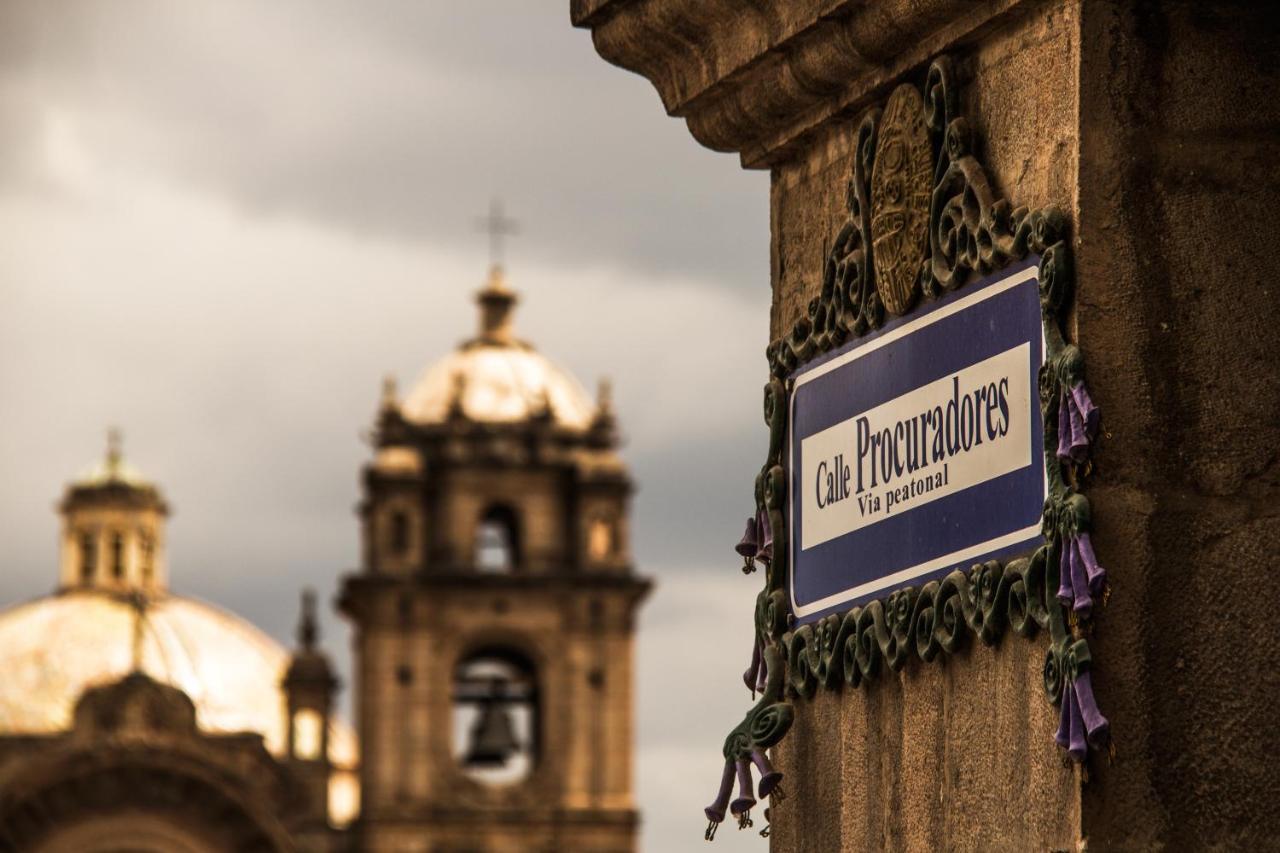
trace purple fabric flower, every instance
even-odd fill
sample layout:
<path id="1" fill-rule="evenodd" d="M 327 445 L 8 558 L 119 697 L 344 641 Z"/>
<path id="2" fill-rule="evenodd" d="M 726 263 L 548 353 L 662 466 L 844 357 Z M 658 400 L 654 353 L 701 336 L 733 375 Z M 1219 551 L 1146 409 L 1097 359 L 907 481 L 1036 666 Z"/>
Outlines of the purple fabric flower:
<path id="1" fill-rule="evenodd" d="M 1087 745 L 1085 737 L 1085 728 L 1073 685 L 1069 683 L 1064 686 L 1061 702 L 1060 723 L 1054 738 L 1059 746 L 1065 749 L 1072 760 L 1078 763 L 1083 761 L 1087 754 Z"/>
<path id="2" fill-rule="evenodd" d="M 1093 692 L 1089 670 L 1078 673 L 1073 685 L 1074 691 L 1089 745 L 1093 748 L 1100 750 L 1108 745 L 1110 738 L 1110 729 L 1109 722 L 1099 711 Z"/>
<path id="3" fill-rule="evenodd" d="M 1095 435 L 1098 429 L 1100 418 L 1100 411 L 1093 402 L 1083 381 L 1076 384 L 1071 390 L 1072 401 L 1084 424 L 1087 435 L 1091 440 Z"/>
<path id="4" fill-rule="evenodd" d="M 1100 419 L 1100 412 L 1091 399 L 1083 382 L 1078 382 L 1069 391 L 1064 388 L 1059 401 L 1057 456 L 1061 459 L 1073 461 L 1077 463 L 1083 462 L 1088 453 L 1089 447 L 1096 435 Z"/>
<path id="5" fill-rule="evenodd" d="M 761 799 L 767 798 L 776 791 L 783 778 L 783 774 L 773 768 L 765 752 L 760 749 L 752 749 L 751 754 L 751 759 L 761 774 L 761 778 L 758 786 L 758 792 Z"/>
<path id="6" fill-rule="evenodd" d="M 705 839 L 709 841 L 714 839 L 715 831 L 723 820 L 728 806 L 734 774 L 734 767 L 733 762 L 726 760 L 719 791 L 714 802 L 704 809 L 704 813 L 708 820 L 708 825 L 704 835 Z"/>
<path id="7" fill-rule="evenodd" d="M 1064 460 L 1071 458 L 1070 423 L 1068 411 L 1069 407 L 1064 396 L 1060 400 L 1058 412 L 1058 445 L 1056 453 L 1057 457 Z"/>
<path id="8" fill-rule="evenodd" d="M 1078 536 L 1069 537 L 1068 548 L 1069 555 L 1068 562 L 1074 596 L 1073 608 L 1079 615 L 1086 615 L 1090 613 L 1092 608 L 1092 601 L 1083 562 L 1080 553 Z"/>
<path id="9" fill-rule="evenodd" d="M 736 553 L 748 560 L 755 557 L 758 549 L 757 522 L 753 515 L 747 519 L 746 528 L 741 540 L 735 547 Z"/>
<path id="10" fill-rule="evenodd" d="M 739 818 L 741 824 L 747 824 L 746 814 L 756 803 L 753 793 L 753 787 L 749 761 L 740 758 L 736 763 L 737 778 L 739 785 L 738 796 L 730 804 L 730 813 Z"/>
<path id="11" fill-rule="evenodd" d="M 767 510 L 760 510 L 757 527 L 760 532 L 760 549 L 755 558 L 767 564 L 772 560 L 773 539 L 771 525 L 769 521 L 769 514 Z"/>
<path id="12" fill-rule="evenodd" d="M 1100 750 L 1106 748 L 1110 741 L 1110 726 L 1108 720 L 1099 711 L 1093 691 L 1089 670 L 1085 669 L 1076 674 L 1075 680 L 1065 683 L 1061 701 L 1060 722 L 1054 737 L 1059 746 L 1066 750 L 1070 758 L 1077 763 L 1084 761 L 1089 748 Z"/>
<path id="13" fill-rule="evenodd" d="M 1090 593 L 1096 596 L 1102 593 L 1106 585 L 1106 570 L 1097 563 L 1089 532 L 1081 532 L 1076 536 L 1074 545 L 1084 566 L 1087 576 Z"/>
<path id="14" fill-rule="evenodd" d="M 1090 614 L 1093 604 L 1092 597 L 1103 593 L 1106 583 L 1106 571 L 1098 564 L 1088 532 L 1075 535 L 1067 534 L 1063 536 L 1061 545 L 1060 584 L 1057 595 L 1060 602 L 1082 616 Z"/>
<path id="15" fill-rule="evenodd" d="M 1058 600 L 1064 606 L 1071 606 L 1074 600 L 1073 587 L 1069 565 L 1071 548 L 1070 543 L 1070 537 L 1064 536 L 1061 540 L 1060 583 L 1057 593 Z"/>

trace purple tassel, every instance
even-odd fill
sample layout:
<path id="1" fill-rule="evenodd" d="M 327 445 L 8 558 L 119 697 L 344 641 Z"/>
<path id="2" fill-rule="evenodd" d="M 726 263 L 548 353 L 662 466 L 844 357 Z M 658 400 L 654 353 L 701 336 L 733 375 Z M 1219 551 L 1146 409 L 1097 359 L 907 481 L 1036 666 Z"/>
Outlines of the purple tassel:
<path id="1" fill-rule="evenodd" d="M 1090 440 L 1096 435 L 1099 426 L 1100 416 L 1100 411 L 1093 402 L 1082 380 L 1072 387 L 1071 394 L 1074 405 L 1084 424 L 1087 435 Z"/>
<path id="2" fill-rule="evenodd" d="M 1057 595 L 1060 602 L 1082 616 L 1086 616 L 1091 612 L 1093 604 L 1092 596 L 1101 593 L 1105 586 L 1106 577 L 1104 569 L 1098 565 L 1087 532 L 1077 535 L 1065 535 L 1061 542 L 1062 553 L 1060 567 L 1060 585 Z"/>
<path id="3" fill-rule="evenodd" d="M 1058 445 L 1056 453 L 1057 457 L 1064 460 L 1071 458 L 1070 431 L 1070 424 L 1067 401 L 1064 396 L 1060 401 L 1058 416 Z"/>
<path id="4" fill-rule="evenodd" d="M 1060 584 L 1057 594 L 1058 601 L 1064 606 L 1071 606 L 1074 598 L 1069 561 L 1070 563 L 1071 543 L 1069 537 L 1064 536 L 1061 541 Z"/>
<path id="5" fill-rule="evenodd" d="M 1099 712 L 1092 689 L 1090 673 L 1086 670 L 1078 674 L 1074 682 L 1074 691 L 1082 718 L 1089 745 L 1098 751 L 1108 745 L 1110 738 L 1110 729 L 1108 720 Z"/>
<path id="6" fill-rule="evenodd" d="M 762 510 L 759 514 L 759 518 L 757 526 L 760 533 L 760 538 L 761 546 L 756 558 L 767 565 L 772 559 L 773 538 L 771 526 L 769 520 L 769 515 L 767 510 Z"/>
<path id="7" fill-rule="evenodd" d="M 1088 749 L 1101 750 L 1107 747 L 1110 742 L 1110 726 L 1108 720 L 1099 711 L 1093 691 L 1090 672 L 1086 669 L 1077 674 L 1074 680 L 1065 684 L 1061 701 L 1059 726 L 1054 737 L 1056 743 L 1066 751 L 1071 759 L 1078 763 L 1085 761 Z"/>
<path id="8" fill-rule="evenodd" d="M 757 642 L 753 642 L 752 654 L 750 666 L 743 674 L 743 680 L 748 689 L 752 691 L 752 699 L 761 680 L 762 658 L 760 644 Z"/>
<path id="9" fill-rule="evenodd" d="M 783 774 L 773 768 L 765 752 L 760 749 L 752 749 L 751 758 L 762 776 L 757 790 L 761 799 L 769 798 L 775 791 L 780 791 L 778 787 L 782 780 Z M 777 797 L 783 796 L 779 792 Z"/>
<path id="10" fill-rule="evenodd" d="M 1077 537 L 1070 537 L 1069 547 L 1069 567 L 1074 595 L 1073 608 L 1077 614 L 1088 615 L 1092 608 L 1092 599 L 1089 593 L 1089 588 L 1081 556 Z"/>
<path id="11" fill-rule="evenodd" d="M 724 819 L 729 800 L 734 774 L 734 766 L 731 761 L 726 760 L 719 791 L 713 803 L 704 809 L 704 813 L 708 820 L 708 825 L 704 835 L 705 840 L 712 841 L 718 826 Z"/>
<path id="12" fill-rule="evenodd" d="M 748 518 L 743 536 L 739 543 L 735 547 L 735 551 L 741 556 L 749 560 L 756 555 L 758 547 L 757 524 L 755 516 Z"/>
<path id="13" fill-rule="evenodd" d="M 1106 583 L 1106 570 L 1098 564 L 1089 533 L 1083 532 L 1077 535 L 1075 545 L 1079 552 L 1080 558 L 1084 565 L 1088 579 L 1089 589 L 1092 595 L 1100 595 L 1104 590 Z"/>
<path id="14" fill-rule="evenodd" d="M 1081 415 L 1072 404 L 1068 404 L 1071 439 L 1070 450 L 1070 457 L 1077 462 L 1083 461 L 1088 451 L 1089 441 Z"/>
<path id="15" fill-rule="evenodd" d="M 750 810 L 756 803 L 753 793 L 753 786 L 750 771 L 750 764 L 744 759 L 739 759 L 736 763 L 736 769 L 739 786 L 738 796 L 730 803 L 730 813 L 740 817 Z"/>
<path id="16" fill-rule="evenodd" d="M 1064 389 L 1060 399 L 1058 425 L 1058 439 L 1057 456 L 1061 459 L 1069 459 L 1077 463 L 1083 462 L 1088 452 L 1089 447 L 1097 432 L 1100 419 L 1100 410 L 1094 405 L 1083 382 L 1079 382 L 1068 391 Z"/>
<path id="17" fill-rule="evenodd" d="M 1067 751 L 1072 760 L 1078 763 L 1083 761 L 1087 755 L 1087 744 L 1085 738 L 1085 731 L 1080 708 L 1075 691 L 1073 686 L 1068 686 L 1065 697 L 1070 703 L 1070 741 Z"/>

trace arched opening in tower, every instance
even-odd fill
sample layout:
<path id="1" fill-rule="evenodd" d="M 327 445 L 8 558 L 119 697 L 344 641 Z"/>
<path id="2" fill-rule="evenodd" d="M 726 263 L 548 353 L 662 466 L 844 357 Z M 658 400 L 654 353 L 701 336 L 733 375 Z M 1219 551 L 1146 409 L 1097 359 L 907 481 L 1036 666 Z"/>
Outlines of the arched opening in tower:
<path id="1" fill-rule="evenodd" d="M 538 760 L 541 738 L 537 674 L 533 663 L 518 650 L 506 647 L 489 647 L 472 653 L 461 660 L 455 669 L 453 688 L 452 749 L 455 760 L 470 778 L 488 785 L 505 785 L 520 782 L 530 775 Z"/>
<path id="2" fill-rule="evenodd" d="M 482 515 L 477 526 L 475 544 L 475 565 L 478 571 L 488 573 L 509 573 L 517 570 L 521 564 L 519 518 L 514 509 L 506 504 L 496 504 L 490 506 Z"/>

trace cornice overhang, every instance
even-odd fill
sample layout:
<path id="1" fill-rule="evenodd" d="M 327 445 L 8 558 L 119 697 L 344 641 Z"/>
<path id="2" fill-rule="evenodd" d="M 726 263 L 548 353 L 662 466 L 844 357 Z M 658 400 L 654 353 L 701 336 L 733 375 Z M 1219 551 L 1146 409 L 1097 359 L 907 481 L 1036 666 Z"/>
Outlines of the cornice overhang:
<path id="1" fill-rule="evenodd" d="M 1030 0 L 700 0 L 570 0 L 573 25 L 591 30 L 595 49 L 605 60 L 644 76 L 656 87 L 668 115 L 684 119 L 696 140 L 712 150 L 738 153 L 745 168 L 768 168 L 787 159 L 800 142 L 832 117 L 857 110 L 885 85 L 950 46 L 969 39 L 1020 5 L 1034 5 Z"/>

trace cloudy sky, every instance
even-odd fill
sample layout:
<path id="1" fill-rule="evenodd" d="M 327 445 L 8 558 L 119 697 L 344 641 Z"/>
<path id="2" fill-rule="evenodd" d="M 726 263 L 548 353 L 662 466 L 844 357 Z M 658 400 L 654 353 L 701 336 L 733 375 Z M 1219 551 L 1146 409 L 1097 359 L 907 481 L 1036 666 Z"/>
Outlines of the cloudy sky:
<path id="1" fill-rule="evenodd" d="M 176 510 L 169 531 L 175 589 L 228 606 L 289 642 L 299 587 L 312 584 L 328 599 L 357 560 L 358 471 L 383 374 L 395 374 L 403 387 L 473 330 L 471 296 L 486 272 L 487 243 L 474 224 L 496 194 L 522 225 L 507 254 L 512 283 L 524 294 L 517 329 L 593 387 L 600 374 L 612 377 L 639 491 L 635 511 L 638 568 L 660 582 L 641 619 L 638 784 L 647 851 L 701 850 L 702 810 L 718 780 L 719 742 L 749 704 L 738 675 L 745 666 L 755 583 L 742 579 L 732 555 L 765 439 L 759 408 L 768 302 L 767 177 L 698 147 L 680 122 L 666 118 L 649 83 L 599 60 L 586 33 L 569 27 L 568 0 L 183 2 L 10 0 L 0 5 L 0 351 L 0 606 L 47 593 L 56 581 L 56 501 L 65 482 L 101 455 L 108 424 L 125 430 L 127 457 L 161 484 Z M 325 642 L 348 672 L 346 630 L 329 612 Z M 755 834 L 725 831 L 718 849 L 765 850 Z"/>

